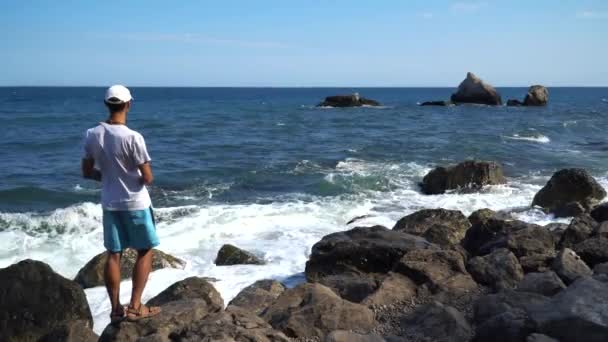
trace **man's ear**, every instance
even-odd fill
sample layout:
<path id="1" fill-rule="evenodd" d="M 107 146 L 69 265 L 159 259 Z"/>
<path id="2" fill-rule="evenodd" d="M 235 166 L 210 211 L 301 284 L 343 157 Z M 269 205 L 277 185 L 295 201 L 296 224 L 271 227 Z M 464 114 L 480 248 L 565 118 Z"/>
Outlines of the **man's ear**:
<path id="1" fill-rule="evenodd" d="M 128 101 L 130 102 L 127 102 L 126 106 L 126 110 L 129 111 L 131 107 L 132 100 Z"/>

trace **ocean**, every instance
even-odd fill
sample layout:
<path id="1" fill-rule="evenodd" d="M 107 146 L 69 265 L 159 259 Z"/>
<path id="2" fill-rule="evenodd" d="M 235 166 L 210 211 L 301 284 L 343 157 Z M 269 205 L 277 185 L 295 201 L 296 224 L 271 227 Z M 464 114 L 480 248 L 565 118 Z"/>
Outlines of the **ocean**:
<path id="1" fill-rule="evenodd" d="M 584 167 L 608 189 L 608 88 L 549 88 L 550 102 L 547 107 L 466 106 L 444 107 L 419 107 L 418 102 L 448 99 L 454 88 L 131 88 L 135 98 L 127 125 L 145 135 L 156 181 L 149 188 L 157 217 L 160 249 L 188 261 L 187 269 L 154 271 L 144 294 L 146 300 L 180 279 L 194 275 L 218 278 L 216 285 L 226 303 L 244 287 L 259 279 L 274 278 L 293 285 L 304 280 L 303 271 L 311 246 L 327 234 L 359 226 L 381 224 L 390 228 L 401 217 L 423 208 L 459 209 L 466 215 L 480 208 L 513 211 L 516 218 L 539 224 L 562 221 L 529 207 L 534 195 L 559 168 Z M 91 257 L 103 251 L 99 185 L 80 177 L 83 132 L 108 116 L 102 102 L 105 89 L 90 87 L 0 87 L 0 118 L 4 130 L 0 137 L 0 268 L 28 258 L 44 261 L 65 277 L 72 279 Z M 431 168 L 473 158 L 501 162 L 509 182 L 505 185 L 489 187 L 478 193 L 425 196 L 420 193 L 418 183 Z M 213 263 L 218 249 L 227 242 L 263 256 L 268 265 L 217 267 Z M 314 106 L 326 96 L 356 92 L 383 103 L 379 108 L 318 108 Z M 86 289 L 98 334 L 109 321 L 109 302 L 104 288 Z M 505 103 L 508 98 L 523 99 L 527 88 L 498 88 Z M 127 302 L 132 284 L 125 280 L 120 295 Z M 347 221 L 362 214 L 369 216 L 347 227 Z"/>

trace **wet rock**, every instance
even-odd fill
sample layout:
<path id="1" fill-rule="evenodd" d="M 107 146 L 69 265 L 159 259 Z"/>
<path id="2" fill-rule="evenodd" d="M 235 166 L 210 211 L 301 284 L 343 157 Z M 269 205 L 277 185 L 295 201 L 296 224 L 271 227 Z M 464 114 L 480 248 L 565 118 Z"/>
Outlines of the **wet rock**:
<path id="1" fill-rule="evenodd" d="M 549 95 L 548 91 L 544 86 L 540 85 L 534 85 L 529 88 L 523 104 L 526 106 L 543 106 L 547 105 Z"/>
<path id="2" fill-rule="evenodd" d="M 264 261 L 250 252 L 241 249 L 237 247 L 230 244 L 225 244 L 219 249 L 215 262 L 217 266 L 245 265 L 261 265 L 265 264 Z"/>
<path id="3" fill-rule="evenodd" d="M 591 267 L 601 263 L 608 262 L 608 238 L 600 237 L 594 237 L 577 244 L 572 248 L 580 257 L 585 263 Z"/>
<path id="4" fill-rule="evenodd" d="M 546 307 L 536 307 L 531 309 L 529 314 L 539 332 L 557 339 L 562 342 L 574 342 L 578 341 L 593 342 L 606 341 L 608 334 L 608 288 L 606 284 L 589 277 L 585 277 L 578 280 L 552 298 Z"/>
<path id="5" fill-rule="evenodd" d="M 592 273 L 591 269 L 587 265 L 574 251 L 568 248 L 564 248 L 558 253 L 553 262 L 552 268 L 560 277 L 567 286 L 580 277 L 590 276 Z"/>
<path id="6" fill-rule="evenodd" d="M 441 244 L 458 244 L 464 236 L 466 231 L 470 226 L 470 224 L 466 217 L 459 210 L 433 209 L 424 209 L 403 217 L 397 222 L 393 229 L 414 235 L 423 236 L 430 242 Z"/>
<path id="7" fill-rule="evenodd" d="M 219 292 L 215 289 L 213 285 L 208 282 L 203 278 L 195 277 L 190 277 L 183 280 L 176 282 L 153 298 L 148 301 L 147 305 L 156 306 L 160 306 L 174 301 L 185 300 L 198 299 L 205 303 L 206 310 L 211 313 L 219 311 L 224 308 L 224 302 Z"/>
<path id="8" fill-rule="evenodd" d="M 517 285 L 517 290 L 520 291 L 536 293 L 549 297 L 554 295 L 567 287 L 554 271 L 547 271 L 549 272 L 537 273 L 529 273 L 525 275 L 521 282 Z"/>
<path id="9" fill-rule="evenodd" d="M 421 103 L 420 106 L 450 106 L 455 104 L 450 101 L 428 101 Z"/>
<path id="10" fill-rule="evenodd" d="M 326 97 L 324 101 L 318 104 L 319 107 L 350 107 L 371 106 L 382 106 L 378 101 L 360 97 L 358 93 L 355 93 L 351 95 L 342 95 L 332 96 Z"/>
<path id="11" fill-rule="evenodd" d="M 89 306 L 82 287 L 56 273 L 45 263 L 33 260 L 25 260 L 0 270 L 0 341 L 36 341 L 46 335 L 54 333 L 56 329 L 76 321 L 81 321 L 84 328 L 91 328 L 93 323 Z"/>
<path id="12" fill-rule="evenodd" d="M 488 185 L 505 184 L 506 180 L 503 174 L 502 168 L 497 162 L 475 161 L 469 160 L 453 166 L 447 167 L 438 167 L 429 172 L 423 179 L 420 185 L 422 192 L 429 195 L 436 194 L 442 194 L 449 190 L 463 189 L 471 191 L 478 190 L 484 186 Z"/>
<path id="13" fill-rule="evenodd" d="M 241 308 L 246 309 L 257 314 L 259 314 L 276 300 L 285 290 L 284 285 L 274 280 L 267 279 L 257 281 L 244 289 L 229 303 L 229 306 L 237 306 Z"/>
<path id="14" fill-rule="evenodd" d="M 600 222 L 608 221 L 608 201 L 607 203 L 603 203 L 595 207 L 590 213 L 590 214 L 596 221 L 602 223 Z"/>
<path id="15" fill-rule="evenodd" d="M 406 331 L 408 336 L 428 339 L 438 342 L 462 342 L 469 341 L 472 334 L 472 330 L 470 325 L 463 314 L 453 307 L 435 301 L 418 308 L 410 315 L 401 320 L 402 329 Z"/>
<path id="16" fill-rule="evenodd" d="M 275 328 L 283 332 L 289 337 L 296 338 L 305 337 L 309 338 L 313 337 L 322 338 L 334 330 L 349 330 L 364 333 L 368 333 L 376 324 L 373 312 L 365 306 L 347 301 L 341 298 L 328 288 L 322 285 L 313 283 L 307 283 L 285 291 L 277 299 L 261 316 Z"/>
<path id="17" fill-rule="evenodd" d="M 470 260 L 467 266 L 469 272 L 476 282 L 487 285 L 496 290 L 511 288 L 515 287 L 523 277 L 523 271 L 517 259 L 513 253 L 508 250 L 503 248 L 494 251 L 488 255 L 480 257 L 476 257 Z"/>
<path id="18" fill-rule="evenodd" d="M 85 320 L 75 320 L 67 323 L 54 329 L 54 330 L 37 341 L 40 342 L 59 342 L 57 341 L 66 342 L 97 342 L 99 337 L 94 333 L 89 322 Z"/>
<path id="19" fill-rule="evenodd" d="M 598 225 L 596 221 L 589 215 L 583 214 L 572 219 L 572 220 L 566 229 L 561 235 L 561 239 L 558 245 L 561 248 L 571 248 L 575 245 L 589 238 Z"/>
<path id="20" fill-rule="evenodd" d="M 386 342 L 380 335 L 372 334 L 364 335 L 342 330 L 338 330 L 333 332 L 326 336 L 325 342 Z"/>
<path id="21" fill-rule="evenodd" d="M 501 96 L 494 87 L 484 82 L 471 72 L 468 72 L 465 80 L 462 81 L 457 90 L 451 97 L 451 101 L 455 103 L 468 103 L 492 105 L 498 105 L 502 104 Z"/>
<path id="22" fill-rule="evenodd" d="M 74 281 L 81 285 L 84 289 L 105 285 L 104 280 L 104 271 L 107 258 L 107 252 L 102 252 L 89 261 L 78 273 Z M 152 272 L 164 268 L 169 268 L 184 269 L 186 262 L 156 249 L 153 249 L 153 257 Z M 130 249 L 126 249 L 123 253 L 121 259 L 121 276 L 123 280 L 131 278 L 133 269 L 137 258 L 137 251 Z"/>
<path id="23" fill-rule="evenodd" d="M 536 205 L 541 207 L 548 212 L 553 213 L 559 217 L 558 213 L 563 215 L 563 209 L 575 202 L 579 203 L 587 212 L 606 196 L 606 192 L 600 184 L 586 171 L 583 169 L 570 168 L 572 169 L 563 169 L 555 173 L 548 182 L 535 196 L 531 205 Z"/>
<path id="24" fill-rule="evenodd" d="M 172 341 L 192 342 L 205 341 L 244 341 L 267 342 L 289 342 L 290 340 L 282 333 L 274 329 L 260 317 L 244 309 L 236 307 L 231 307 L 224 311 L 212 314 L 202 320 L 194 322 L 182 330 L 171 335 Z"/>

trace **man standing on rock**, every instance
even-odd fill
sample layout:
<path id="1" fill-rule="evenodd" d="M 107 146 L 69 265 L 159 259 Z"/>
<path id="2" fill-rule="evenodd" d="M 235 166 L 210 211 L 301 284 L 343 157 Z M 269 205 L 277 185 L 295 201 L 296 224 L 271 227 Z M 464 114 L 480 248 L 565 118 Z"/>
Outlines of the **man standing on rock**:
<path id="1" fill-rule="evenodd" d="M 104 245 L 108 254 L 104 275 L 106 286 L 112 307 L 110 316 L 112 323 L 123 319 L 136 320 L 153 316 L 160 312 L 160 308 L 144 306 L 140 301 L 152 266 L 152 248 L 159 244 L 149 195 L 146 186 L 152 183 L 153 177 L 146 145 L 142 135 L 126 127 L 127 115 L 131 107 L 132 97 L 127 87 L 115 85 L 107 89 L 104 102 L 109 111 L 109 118 L 97 126 L 86 131 L 84 143 L 84 157 L 82 161 L 82 173 L 85 178 L 100 181 L 102 185 L 101 201 L 103 212 Z M 122 306 L 119 299 L 121 275 L 121 268 L 120 264 L 122 252 L 126 248 L 133 248 L 139 253 L 134 267 L 132 280 L 133 284 L 130 304 L 126 308 Z"/>

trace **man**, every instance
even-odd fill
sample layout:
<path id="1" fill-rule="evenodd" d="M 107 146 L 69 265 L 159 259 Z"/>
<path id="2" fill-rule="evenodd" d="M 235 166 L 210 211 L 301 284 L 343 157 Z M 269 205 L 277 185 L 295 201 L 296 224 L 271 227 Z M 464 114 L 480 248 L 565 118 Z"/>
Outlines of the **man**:
<path id="1" fill-rule="evenodd" d="M 101 201 L 103 212 L 104 245 L 108 254 L 104 275 L 106 287 L 110 298 L 112 309 L 110 316 L 112 323 L 123 319 L 136 320 L 153 316 L 161 312 L 159 307 L 147 307 L 140 302 L 152 265 L 152 248 L 159 244 L 151 206 L 151 200 L 146 187 L 152 183 L 153 177 L 146 145 L 142 135 L 126 127 L 127 115 L 131 107 L 132 97 L 127 87 L 115 85 L 107 89 L 104 102 L 109 111 L 109 119 L 95 127 L 87 130 L 84 143 L 84 157 L 82 161 L 82 173 L 85 178 L 100 181 L 102 185 Z M 138 256 L 134 267 L 132 280 L 133 284 L 130 304 L 126 308 L 121 305 L 119 297 L 121 276 L 120 271 L 120 263 L 122 252 L 126 248 L 137 249 Z"/>

